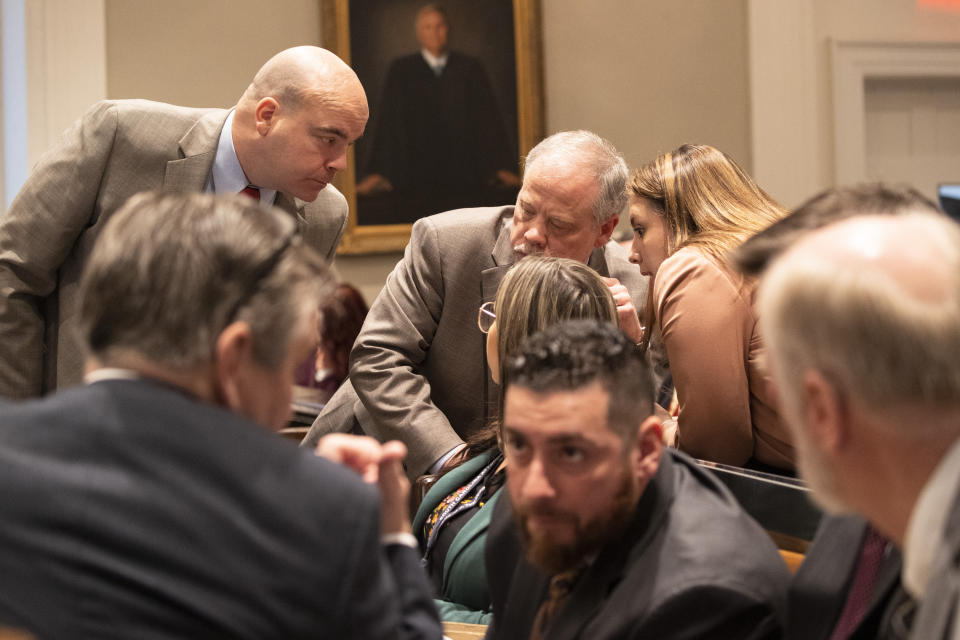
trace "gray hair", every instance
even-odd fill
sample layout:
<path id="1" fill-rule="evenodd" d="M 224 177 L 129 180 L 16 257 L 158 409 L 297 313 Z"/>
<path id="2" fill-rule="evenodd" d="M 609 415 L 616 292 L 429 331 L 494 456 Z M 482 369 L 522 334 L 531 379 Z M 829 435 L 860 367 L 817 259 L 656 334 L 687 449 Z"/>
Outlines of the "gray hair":
<path id="1" fill-rule="evenodd" d="M 599 191 L 593 206 L 594 217 L 599 225 L 623 211 L 629 199 L 626 190 L 628 170 L 625 160 L 612 143 L 594 133 L 584 130 L 560 132 L 547 137 L 535 146 L 526 156 L 524 164 L 527 169 L 539 162 L 547 160 L 551 161 L 576 162 L 578 166 L 593 173 L 599 184 Z"/>
<path id="2" fill-rule="evenodd" d="M 133 197 L 105 226 L 90 257 L 81 282 L 80 332 L 87 351 L 107 365 L 112 358 L 131 352 L 161 365 L 182 371 L 209 362 L 220 333 L 233 321 L 245 321 L 251 328 L 254 358 L 264 367 L 277 368 L 287 355 L 294 331 L 316 311 L 332 284 L 325 262 L 296 236 L 296 223 L 288 214 L 241 196 L 148 193 Z"/>
<path id="3" fill-rule="evenodd" d="M 758 309 L 777 380 L 786 387 L 780 395 L 785 402 L 797 402 L 804 372 L 817 370 L 843 393 L 848 393 L 875 408 L 891 408 L 914 402 L 941 407 L 958 407 L 960 401 L 960 227 L 944 216 L 917 213 L 894 218 L 874 218 L 878 224 L 909 224 L 921 230 L 927 242 L 931 269 L 944 274 L 943 298 L 932 301 L 911 296 L 894 278 L 868 262 L 848 264 L 843 256 L 826 256 L 813 250 L 788 252 L 783 259 L 775 261 L 761 284 L 758 296 Z"/>

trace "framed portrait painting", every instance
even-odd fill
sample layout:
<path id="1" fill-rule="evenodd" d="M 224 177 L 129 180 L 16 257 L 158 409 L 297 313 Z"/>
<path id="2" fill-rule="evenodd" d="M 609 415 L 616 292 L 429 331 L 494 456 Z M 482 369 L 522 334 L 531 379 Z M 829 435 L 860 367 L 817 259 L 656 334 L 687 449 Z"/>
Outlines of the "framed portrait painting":
<path id="1" fill-rule="evenodd" d="M 323 43 L 351 65 L 366 89 L 371 115 L 365 133 L 350 152 L 347 169 L 334 181 L 350 203 L 350 218 L 339 252 L 353 254 L 395 251 L 407 244 L 412 223 L 422 217 L 454 208 L 508 204 L 514 201 L 520 185 L 520 159 L 543 135 L 543 93 L 539 0 L 448 0 L 442 3 L 427 3 L 422 0 L 322 0 Z"/>

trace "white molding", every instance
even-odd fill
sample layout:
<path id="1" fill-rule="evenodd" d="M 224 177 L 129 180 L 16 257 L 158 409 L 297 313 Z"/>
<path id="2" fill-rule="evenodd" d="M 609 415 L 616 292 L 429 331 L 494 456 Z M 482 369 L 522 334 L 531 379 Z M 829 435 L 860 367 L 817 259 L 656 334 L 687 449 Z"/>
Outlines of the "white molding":
<path id="1" fill-rule="evenodd" d="M 795 205 L 823 186 L 819 183 L 818 80 L 816 65 L 813 0 L 747 0 L 751 121 L 751 141 L 754 179 L 768 192 L 788 207 Z"/>
<path id="2" fill-rule="evenodd" d="M 866 180 L 865 89 L 867 78 L 911 78 L 960 77 L 960 43 L 912 43 L 831 41 L 834 108 L 834 151 L 836 184 L 850 184 Z"/>
<path id="3" fill-rule="evenodd" d="M 106 97 L 106 23 L 105 0 L 26 0 L 25 30 L 26 36 L 28 162 L 31 167 L 43 152 L 55 143 L 61 133 L 83 114 L 91 104 Z"/>

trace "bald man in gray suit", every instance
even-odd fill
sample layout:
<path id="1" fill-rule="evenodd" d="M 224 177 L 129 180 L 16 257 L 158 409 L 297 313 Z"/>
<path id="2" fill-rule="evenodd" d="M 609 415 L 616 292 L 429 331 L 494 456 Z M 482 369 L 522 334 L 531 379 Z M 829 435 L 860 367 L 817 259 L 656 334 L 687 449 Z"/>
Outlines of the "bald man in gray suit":
<path id="1" fill-rule="evenodd" d="M 260 69 L 234 109 L 194 109 L 140 100 L 100 102 L 89 110 L 40 161 L 0 223 L 0 397 L 27 398 L 81 382 L 83 355 L 74 333 L 77 281 L 104 222 L 132 195 L 143 191 L 245 193 L 281 208 L 296 218 L 302 238 L 326 259 L 332 259 L 346 223 L 347 201 L 329 182 L 346 164 L 346 149 L 362 134 L 369 114 L 365 94 L 354 72 L 332 53 L 314 46 L 290 48 L 274 56 Z"/>

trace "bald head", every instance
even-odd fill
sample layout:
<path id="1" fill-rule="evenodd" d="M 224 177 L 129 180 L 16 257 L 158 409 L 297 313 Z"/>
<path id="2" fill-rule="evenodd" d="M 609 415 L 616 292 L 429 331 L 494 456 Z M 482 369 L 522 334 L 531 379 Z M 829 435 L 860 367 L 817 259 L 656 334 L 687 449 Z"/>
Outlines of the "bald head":
<path id="1" fill-rule="evenodd" d="M 851 218 L 807 235 L 775 262 L 760 286 L 758 307 L 778 386 L 789 387 L 800 384 L 805 371 L 817 370 L 842 390 L 875 407 L 892 407 L 916 401 L 931 407 L 960 407 L 960 277 L 960 228 L 947 217 L 928 214 L 910 214 L 898 217 L 870 216 Z"/>
<path id="2" fill-rule="evenodd" d="M 313 201 L 339 171 L 345 168 L 347 150 L 363 133 L 369 114 L 365 93 L 354 71 L 330 51 L 315 46 L 301 46 L 284 50 L 268 60 L 258 72 L 237 104 L 233 126 L 233 141 L 242 168 L 249 182 L 261 188 L 274 189 L 307 201 Z"/>
<path id="3" fill-rule="evenodd" d="M 265 97 L 273 97 L 293 109 L 314 98 L 324 101 L 340 102 L 350 100 L 361 101 L 366 109 L 365 93 L 354 71 L 336 55 L 329 51 L 315 46 L 300 46 L 284 50 L 270 58 L 259 70 L 241 98 L 241 103 L 255 103 Z"/>

